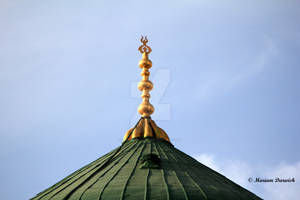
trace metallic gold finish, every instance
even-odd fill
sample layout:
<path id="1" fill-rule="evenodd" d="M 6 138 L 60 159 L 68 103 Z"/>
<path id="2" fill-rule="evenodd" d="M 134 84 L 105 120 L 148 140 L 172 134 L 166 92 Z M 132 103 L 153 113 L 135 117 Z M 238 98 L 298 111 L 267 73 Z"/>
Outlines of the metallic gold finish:
<path id="1" fill-rule="evenodd" d="M 132 128 L 127 131 L 124 137 L 123 141 L 125 141 L 129 135 L 128 141 L 135 138 L 142 138 L 151 137 L 159 139 L 163 139 L 169 142 L 171 141 L 168 136 L 163 129 L 157 126 L 153 120 L 151 120 L 150 116 L 154 111 L 154 107 L 150 104 L 149 100 L 150 96 L 149 92 L 153 89 L 153 83 L 149 79 L 150 74 L 149 70 L 152 66 L 152 63 L 148 56 L 151 51 L 152 51 L 150 47 L 146 44 L 148 41 L 147 37 L 142 36 L 141 41 L 143 43 L 138 49 L 142 54 L 142 58 L 139 62 L 139 66 L 142 70 L 141 74 L 142 80 L 138 84 L 138 88 L 142 93 L 141 97 L 143 99 L 141 103 L 138 108 L 138 112 L 142 115 L 142 119 L 139 122 L 134 129 Z"/>
<path id="2" fill-rule="evenodd" d="M 134 128 L 132 128 L 128 130 L 124 136 L 123 141 L 125 141 L 132 130 Z M 131 134 L 128 139 L 129 140 L 131 140 L 132 136 L 132 134 Z"/>
<path id="3" fill-rule="evenodd" d="M 143 100 L 141 104 L 140 104 L 138 108 L 138 112 L 144 117 L 148 117 L 154 112 L 154 108 L 152 104 L 149 101 L 150 96 L 149 92 L 152 90 L 153 86 L 152 82 L 149 79 L 150 74 L 149 70 L 152 66 L 152 63 L 148 56 L 152 49 L 146 44 L 148 41 L 147 37 L 142 36 L 141 41 L 143 43 L 138 49 L 143 55 L 142 54 L 142 58 L 139 62 L 139 65 L 142 70 L 141 74 L 142 78 L 142 79 L 138 85 L 138 89 L 143 92 L 141 96 Z"/>
<path id="4" fill-rule="evenodd" d="M 147 45 L 146 44 L 148 41 L 147 36 L 144 37 L 142 36 L 140 41 L 144 44 L 140 46 L 138 50 L 142 53 L 144 53 L 144 52 L 148 54 L 153 50 Z"/>
<path id="5" fill-rule="evenodd" d="M 149 124 L 149 119 L 146 118 L 145 121 L 144 133 L 144 137 L 153 137 L 153 134 L 151 128 Z"/>
<path id="6" fill-rule="evenodd" d="M 168 136 L 164 130 L 157 126 L 155 122 L 149 118 L 142 118 L 140 122 L 137 125 L 135 129 L 132 129 L 132 128 L 127 131 L 123 139 L 123 141 L 125 141 L 130 133 L 132 132 L 131 136 L 127 139 L 130 140 L 136 138 L 144 138 L 151 137 L 159 139 L 163 139 L 169 142 L 170 142 L 170 140 Z"/>
<path id="7" fill-rule="evenodd" d="M 142 119 L 137 126 L 133 131 L 132 136 L 132 138 L 138 138 L 143 137 L 144 131 L 144 122 Z"/>

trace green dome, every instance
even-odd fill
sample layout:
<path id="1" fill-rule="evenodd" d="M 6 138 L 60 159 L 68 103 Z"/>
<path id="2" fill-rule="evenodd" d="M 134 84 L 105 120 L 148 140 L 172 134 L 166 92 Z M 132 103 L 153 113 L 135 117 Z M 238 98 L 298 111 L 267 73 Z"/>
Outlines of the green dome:
<path id="1" fill-rule="evenodd" d="M 150 138 L 138 138 L 125 142 L 118 148 L 103 156 L 91 163 L 75 172 L 51 187 L 36 195 L 32 200 L 97 200 L 101 199 L 108 200 L 134 200 L 145 199 L 166 200 L 170 199 L 191 200 L 249 200 L 261 199 L 252 193 L 231 181 L 222 175 L 200 163 L 191 157 L 177 149 L 170 143 L 162 139 Z"/>

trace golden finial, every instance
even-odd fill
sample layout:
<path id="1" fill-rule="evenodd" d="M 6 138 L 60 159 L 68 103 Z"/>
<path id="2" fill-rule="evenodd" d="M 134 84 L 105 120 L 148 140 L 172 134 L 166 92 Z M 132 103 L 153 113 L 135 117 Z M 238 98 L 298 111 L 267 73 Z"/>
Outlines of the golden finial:
<path id="1" fill-rule="evenodd" d="M 141 104 L 140 104 L 138 108 L 138 112 L 143 116 L 136 125 L 135 127 L 128 130 L 125 135 L 123 141 L 129 140 L 137 138 L 146 138 L 150 137 L 151 138 L 162 139 L 166 141 L 171 142 L 167 134 L 164 130 L 157 126 L 155 122 L 149 117 L 154 111 L 154 107 L 150 104 L 149 100 L 150 96 L 149 92 L 152 90 L 153 86 L 152 82 L 149 79 L 150 74 L 149 70 L 152 66 L 152 62 L 148 57 L 149 53 L 153 50 L 146 44 L 148 41 L 147 37 L 142 36 L 141 41 L 143 44 L 137 49 L 143 54 L 142 58 L 139 62 L 139 65 L 142 70 L 141 74 L 142 78 L 138 85 L 138 89 L 143 92 L 141 96 L 143 100 Z"/>
<path id="2" fill-rule="evenodd" d="M 154 106 L 150 104 L 149 100 L 150 96 L 149 92 L 152 90 L 153 86 L 152 82 L 148 79 L 150 74 L 149 70 L 152 66 L 152 64 L 151 60 L 149 60 L 148 56 L 151 51 L 152 51 L 150 47 L 146 44 L 148 41 L 147 37 L 141 37 L 141 41 L 143 44 L 137 49 L 143 54 L 142 58 L 139 63 L 140 68 L 142 68 L 141 77 L 142 75 L 142 80 L 139 82 L 138 87 L 139 90 L 143 92 L 141 96 L 143 100 L 139 107 L 138 108 L 138 112 L 144 117 L 149 117 L 154 111 Z"/>

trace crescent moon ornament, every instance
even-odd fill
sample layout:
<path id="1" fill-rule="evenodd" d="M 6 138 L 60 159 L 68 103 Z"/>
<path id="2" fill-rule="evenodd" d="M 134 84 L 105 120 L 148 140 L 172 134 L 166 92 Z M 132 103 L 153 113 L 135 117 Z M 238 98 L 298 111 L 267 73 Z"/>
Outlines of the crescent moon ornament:
<path id="1" fill-rule="evenodd" d="M 143 44 L 137 49 L 143 54 L 144 53 L 148 54 L 151 53 L 152 49 L 147 45 L 148 40 L 146 35 L 145 37 L 143 36 L 142 35 L 140 40 Z"/>

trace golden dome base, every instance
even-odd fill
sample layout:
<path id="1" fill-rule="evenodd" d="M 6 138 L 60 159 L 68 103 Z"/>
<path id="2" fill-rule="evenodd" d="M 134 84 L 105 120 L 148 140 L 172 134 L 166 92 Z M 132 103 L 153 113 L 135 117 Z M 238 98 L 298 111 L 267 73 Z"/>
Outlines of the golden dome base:
<path id="1" fill-rule="evenodd" d="M 155 124 L 155 122 L 149 117 L 142 117 L 140 121 L 138 123 L 135 128 L 132 128 L 127 131 L 123 139 L 124 142 L 126 139 L 129 140 L 136 138 L 142 138 L 151 137 L 161 139 L 163 139 L 169 142 L 170 142 L 170 140 L 166 132 Z"/>

